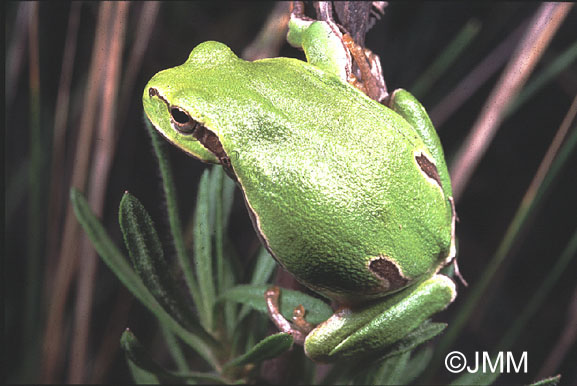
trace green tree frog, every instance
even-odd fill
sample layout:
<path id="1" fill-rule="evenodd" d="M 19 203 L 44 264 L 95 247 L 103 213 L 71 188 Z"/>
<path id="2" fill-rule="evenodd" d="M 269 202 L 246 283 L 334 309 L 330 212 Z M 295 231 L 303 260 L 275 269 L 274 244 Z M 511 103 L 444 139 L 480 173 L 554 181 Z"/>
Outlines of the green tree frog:
<path id="1" fill-rule="evenodd" d="M 289 43 L 305 48 L 307 62 L 292 58 L 277 57 L 249 62 L 238 58 L 226 45 L 209 40 L 195 47 L 184 64 L 157 73 L 147 84 L 143 96 L 144 111 L 156 129 L 171 142 L 189 154 L 205 162 L 220 164 L 240 188 L 258 235 L 272 256 L 301 283 L 332 300 L 336 309 L 334 316 L 311 330 L 300 316 L 291 324 L 278 313 L 275 290 L 269 291 L 266 296 L 272 318 L 282 330 L 293 333 L 296 341 L 304 344 L 306 354 L 315 361 L 329 361 L 376 352 L 400 340 L 425 320 L 451 303 L 457 294 L 453 280 L 437 272 L 455 258 L 455 214 L 450 180 L 439 139 L 424 108 L 410 93 L 400 89 L 392 93 L 386 106 L 370 98 L 348 82 L 350 74 L 342 63 L 351 59 L 341 38 L 327 22 L 295 21 L 290 24 Z"/>

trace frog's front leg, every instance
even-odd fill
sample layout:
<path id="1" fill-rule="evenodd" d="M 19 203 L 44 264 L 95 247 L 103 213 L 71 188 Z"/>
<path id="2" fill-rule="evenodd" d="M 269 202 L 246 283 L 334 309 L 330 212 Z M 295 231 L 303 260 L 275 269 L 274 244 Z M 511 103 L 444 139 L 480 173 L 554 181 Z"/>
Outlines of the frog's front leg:
<path id="1" fill-rule="evenodd" d="M 381 102 L 386 99 L 388 95 L 383 77 L 379 58 L 369 50 L 357 45 L 348 33 L 342 33 L 338 26 L 331 18 L 329 9 L 323 9 L 326 16 L 324 21 L 316 21 L 305 16 L 301 2 L 294 2 L 289 23 L 289 31 L 287 35 L 287 41 L 292 45 L 303 49 L 309 63 L 329 73 L 336 75 L 343 81 L 351 84 L 373 99 Z M 353 58 L 358 67 L 360 74 L 360 80 L 352 72 L 352 62 Z"/>
<path id="2" fill-rule="evenodd" d="M 381 352 L 385 349 L 401 339 L 431 316 L 440 311 L 450 304 L 456 296 L 456 290 L 454 282 L 444 275 L 437 274 L 420 283 L 409 287 L 397 293 L 384 298 L 367 306 L 351 308 L 345 307 L 340 308 L 328 319 L 317 326 L 305 337 L 303 332 L 290 327 L 290 323 L 281 316 L 285 323 L 281 330 L 293 333 L 296 342 L 304 338 L 305 353 L 313 360 L 321 362 L 331 362 L 339 359 L 351 357 L 369 355 Z"/>
<path id="3" fill-rule="evenodd" d="M 304 15 L 304 5 L 298 1 L 292 3 L 291 16 L 289 22 L 287 40 L 292 46 L 303 49 L 308 63 L 312 64 L 328 73 L 336 75 L 344 82 L 348 81 L 351 75 L 352 58 L 343 40 L 343 35 L 334 21 L 329 17 L 324 21 L 319 21 L 309 18 Z"/>

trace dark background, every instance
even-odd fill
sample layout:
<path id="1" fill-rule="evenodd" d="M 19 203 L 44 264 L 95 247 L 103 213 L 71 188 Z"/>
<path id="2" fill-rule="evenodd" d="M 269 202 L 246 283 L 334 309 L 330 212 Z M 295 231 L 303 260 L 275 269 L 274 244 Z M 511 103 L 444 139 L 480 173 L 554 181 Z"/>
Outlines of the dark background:
<path id="1" fill-rule="evenodd" d="M 121 236 L 117 221 L 118 202 L 126 190 L 137 196 L 151 213 L 159 229 L 167 226 L 157 168 L 143 121 L 140 90 L 156 71 L 182 63 L 192 48 L 205 40 L 222 41 L 238 54 L 254 39 L 274 4 L 261 2 L 171 2 L 162 3 L 141 68 L 123 70 L 137 72 L 136 88 L 126 109 L 118 112 L 126 124 L 118 128 L 118 142 L 108 183 L 103 219 L 107 229 L 121 246 Z M 461 272 L 471 285 L 475 284 L 497 248 L 577 90 L 577 63 L 571 65 L 552 80 L 514 114 L 505 120 L 466 188 L 457 208 L 460 221 L 457 228 Z M 472 43 L 426 94 L 417 96 L 429 110 L 518 26 L 535 12 L 540 3 L 446 2 L 393 2 L 385 11 L 385 15 L 367 35 L 365 44 L 381 57 L 384 75 L 390 90 L 400 87 L 408 89 L 470 19 L 481 22 L 481 30 Z M 573 153 L 544 200 L 527 222 L 525 230 L 453 348 L 465 353 L 491 351 L 541 283 L 574 232 L 577 224 L 576 171 L 577 156 Z M 5 299 L 4 368 L 10 382 L 29 382 L 36 379 L 34 344 L 26 345 L 32 339 L 40 347 L 42 339 L 42 317 L 47 310 L 41 309 L 37 337 L 23 336 L 21 317 L 26 313 L 24 287 L 28 285 L 26 250 L 28 246 L 26 184 L 18 181 L 29 157 L 29 110 L 28 63 L 25 55 L 13 95 L 6 95 L 5 163 L 6 199 L 4 278 Z M 511 349 L 516 358 L 523 351 L 528 351 L 529 375 L 502 376 L 499 382 L 528 383 L 532 381 L 565 327 L 571 302 L 575 303 L 577 263 L 574 259 Z M 41 2 L 39 8 L 41 111 L 44 134 L 49 139 L 61 68 L 70 4 L 65 2 Z M 127 319 L 116 321 L 136 331 L 149 348 L 159 344 L 160 337 L 152 316 L 128 295 L 117 295 L 125 291 L 105 265 L 99 266 L 90 340 L 93 351 L 106 332 L 115 306 L 125 309 Z M 81 113 L 81 99 L 92 48 L 99 2 L 87 2 L 82 7 L 77 51 L 72 83 L 72 110 L 67 141 L 72 143 Z M 468 133 L 499 76 L 500 70 L 481 87 L 447 120 L 437 127 L 449 163 Z M 197 183 L 205 166 L 170 146 L 170 156 L 184 219 L 192 213 Z M 248 263 L 259 245 L 241 199 L 236 199 L 230 232 L 239 253 Z M 555 36 L 534 72 L 540 72 L 576 40 L 577 11 L 573 9 Z M 102 376 L 103 382 L 128 382 L 129 376 L 120 351 L 111 349 L 111 365 Z M 563 374 L 563 384 L 577 384 L 577 352 L 574 344 L 557 371 Z M 7 49 L 16 32 L 16 13 L 19 3 L 9 3 L 5 8 Z M 130 47 L 141 3 L 131 5 L 125 50 Z M 460 286 L 458 300 L 438 319 L 450 322 L 470 289 Z M 303 58 L 303 53 L 285 44 L 279 55 Z M 42 259 L 39 270 L 49 269 L 54 260 Z M 40 307 L 46 307 L 48 291 L 42 293 Z M 438 382 L 447 382 L 450 374 L 439 374 Z M 69 181 L 71 169 L 65 168 L 65 181 Z"/>

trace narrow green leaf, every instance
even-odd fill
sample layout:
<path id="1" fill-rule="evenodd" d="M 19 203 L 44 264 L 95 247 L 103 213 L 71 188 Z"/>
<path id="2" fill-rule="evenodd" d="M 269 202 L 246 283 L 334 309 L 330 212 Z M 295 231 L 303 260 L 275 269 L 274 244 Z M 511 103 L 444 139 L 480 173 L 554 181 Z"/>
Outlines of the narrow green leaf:
<path id="1" fill-rule="evenodd" d="M 556 386 L 560 383 L 561 377 L 560 373 L 559 375 L 554 376 L 546 378 L 531 384 L 530 386 Z"/>
<path id="2" fill-rule="evenodd" d="M 538 92 L 556 78 L 561 72 L 565 70 L 573 63 L 577 60 L 577 40 L 572 45 L 567 48 L 564 52 L 555 57 L 556 58 L 541 71 L 530 79 L 526 86 L 521 90 L 519 94 L 510 104 L 505 112 L 506 116 L 512 115 Z"/>
<path id="3" fill-rule="evenodd" d="M 419 350 L 414 350 L 413 353 L 415 353 L 411 358 L 402 377 L 399 381 L 400 384 L 412 384 L 414 380 L 418 378 L 422 374 L 429 364 L 433 356 L 433 345 L 428 345 Z"/>
<path id="4" fill-rule="evenodd" d="M 161 382 L 170 381 L 170 373 L 152 359 L 134 335 L 129 329 L 126 329 L 121 336 L 120 344 L 128 359 L 138 367 L 153 375 Z"/>
<path id="5" fill-rule="evenodd" d="M 571 130 L 550 166 L 546 175 L 532 199 L 527 202 L 522 201 L 516 211 L 496 251 L 478 280 L 469 292 L 467 299 L 460 307 L 457 314 L 453 319 L 449 328 L 443 338 L 438 344 L 436 353 L 433 358 L 434 366 L 429 369 L 429 377 L 442 363 L 442 357 L 457 338 L 474 311 L 494 276 L 508 256 L 517 239 L 527 225 L 527 219 L 530 214 L 534 215 L 537 207 L 541 202 L 559 175 L 562 169 L 577 146 L 577 126 L 573 126 Z"/>
<path id="6" fill-rule="evenodd" d="M 249 350 L 249 351 L 225 364 L 225 367 L 238 366 L 250 363 L 258 363 L 264 360 L 276 357 L 286 351 L 290 349 L 294 341 L 292 335 L 285 333 L 277 333 L 262 340 Z"/>
<path id="7" fill-rule="evenodd" d="M 261 247 L 260 251 L 257 258 L 250 284 L 255 285 L 265 284 L 269 279 L 273 272 L 276 267 L 276 262 L 264 247 Z M 250 309 L 248 305 L 244 305 L 239 313 L 238 320 L 241 320 L 249 313 Z"/>
<path id="8" fill-rule="evenodd" d="M 174 244 L 179 264 L 183 272 L 189 290 L 197 309 L 201 309 L 201 298 L 192 267 L 191 260 L 187 253 L 182 233 L 182 229 L 176 197 L 176 192 L 168 159 L 168 157 L 164 148 L 165 142 L 145 116 L 145 123 L 152 141 L 154 152 L 157 158 L 162 177 L 163 185 L 166 201 L 170 230 Z"/>
<path id="9" fill-rule="evenodd" d="M 293 309 L 299 305 L 303 305 L 306 311 L 305 319 L 310 323 L 317 324 L 322 322 L 329 318 L 333 313 L 331 307 L 323 301 L 300 292 L 286 289 L 281 289 L 280 303 L 281 313 L 288 319 L 292 319 Z M 219 300 L 227 300 L 247 305 L 252 308 L 263 313 L 268 314 L 264 294 L 271 285 L 239 285 L 234 287 L 222 294 Z"/>
<path id="10" fill-rule="evenodd" d="M 410 89 L 411 92 L 418 97 L 423 96 L 441 76 L 450 67 L 469 45 L 477 35 L 481 27 L 481 23 L 477 20 L 473 19 L 468 21 L 455 37 L 437 57 L 433 63 L 425 70 Z"/>
<path id="11" fill-rule="evenodd" d="M 144 303 L 148 303 L 152 300 L 149 293 L 146 288 L 132 269 L 122 253 L 111 240 L 100 222 L 93 213 L 85 199 L 79 191 L 71 187 L 70 194 L 70 198 L 77 218 L 90 239 L 97 252 L 103 260 L 127 288 L 138 298 Z"/>
<path id="12" fill-rule="evenodd" d="M 561 254 L 556 260 L 555 264 L 549 271 L 542 281 L 534 295 L 530 297 L 530 299 L 521 312 L 509 328 L 497 346 L 496 351 L 502 351 L 510 349 L 521 333 L 524 332 L 529 321 L 537 312 L 546 300 L 548 296 L 558 282 L 559 278 L 567 271 L 566 269 L 573 259 L 577 257 L 577 229 L 576 229 Z"/>
<path id="13" fill-rule="evenodd" d="M 232 302 L 227 302 L 223 305 L 224 307 L 223 313 L 224 321 L 228 337 L 232 336 L 238 328 L 238 323 L 239 319 L 238 314 L 239 305 Z M 234 272 L 232 261 L 232 256 L 230 256 L 226 263 L 224 267 L 224 280 L 222 292 L 229 288 L 233 287 L 236 283 L 236 278 Z"/>
<path id="14" fill-rule="evenodd" d="M 208 362 L 214 365 L 216 361 L 210 349 L 218 349 L 219 344 L 211 336 L 201 329 L 191 332 L 187 330 L 172 318 L 159 304 L 129 265 L 125 257 L 111 240 L 103 226 L 94 214 L 85 199 L 80 192 L 71 187 L 70 197 L 76 216 L 101 258 L 133 295 L 157 317 L 161 323 L 164 323 L 204 358 Z"/>
<path id="15" fill-rule="evenodd" d="M 479 386 L 490 385 L 494 383 L 497 378 L 501 375 L 499 372 L 483 371 L 478 371 L 473 373 L 465 371 L 456 379 L 450 385 L 472 385 Z M 492 362 L 495 358 L 491 358 Z"/>
<path id="16" fill-rule="evenodd" d="M 386 384 L 399 385 L 402 378 L 411 354 L 409 350 L 400 354 L 390 357 L 383 361 L 374 375 L 373 379 L 368 383 L 373 384 Z"/>
<path id="17" fill-rule="evenodd" d="M 168 328 L 165 324 L 160 323 L 160 327 L 167 347 L 177 367 L 178 371 L 182 372 L 186 372 L 190 371 L 189 364 L 181 347 L 181 342 L 177 338 L 173 331 Z"/>
<path id="18" fill-rule="evenodd" d="M 256 285 L 266 283 L 269 279 L 273 272 L 276 267 L 276 262 L 272 256 L 268 252 L 265 247 L 261 247 L 260 251 L 257 257 L 257 259 L 251 280 L 250 284 Z"/>
<path id="19" fill-rule="evenodd" d="M 216 294 L 219 294 L 234 285 L 235 281 L 235 277 L 231 259 L 225 259 L 225 245 L 227 232 L 228 218 L 232 201 L 233 190 L 225 188 L 230 179 L 226 176 L 222 167 L 218 166 L 212 166 L 210 173 L 210 211 L 213 212 L 214 222 L 214 252 L 216 272 Z M 223 305 L 223 310 L 217 310 L 222 316 L 228 336 L 232 334 L 237 323 L 237 306 L 230 302 Z M 228 195 L 231 197 L 224 197 Z"/>
<path id="20" fill-rule="evenodd" d="M 254 313 L 245 319 L 242 324 L 239 324 L 240 327 L 233 331 L 232 339 L 235 345 L 236 350 L 230 352 L 238 353 L 241 352 L 246 352 L 265 336 L 270 331 L 271 323 L 269 316 L 262 313 Z M 233 301 L 228 303 L 237 305 Z"/>
<path id="21" fill-rule="evenodd" d="M 226 382 L 214 374 L 196 372 L 186 373 L 177 373 L 166 369 L 153 360 L 149 354 L 130 330 L 126 329 L 122 335 L 120 343 L 129 361 L 146 373 L 152 375 L 162 383 L 182 383 L 188 380 L 221 384 Z"/>
<path id="22" fill-rule="evenodd" d="M 155 298 L 179 323 L 188 328 L 195 324 L 192 312 L 180 294 L 176 286 L 177 281 L 164 258 L 164 254 L 160 240 L 157 234 L 152 220 L 142 204 L 132 195 L 126 192 L 120 202 L 119 221 L 133 266 L 141 279 Z"/>
<path id="23" fill-rule="evenodd" d="M 207 169 L 203 174 L 200 180 L 194 217 L 194 260 L 196 267 L 196 272 L 202 303 L 202 307 L 199 311 L 204 327 L 209 330 L 214 329 L 213 320 L 213 309 L 215 298 L 215 294 L 213 270 L 212 248 L 209 207 L 210 207 L 209 180 L 209 172 Z"/>
<path id="24" fill-rule="evenodd" d="M 222 229 L 228 229 L 229 221 L 234 199 L 234 194 L 236 187 L 236 183 L 230 178 L 223 173 L 222 192 L 222 214 L 223 222 Z"/>
<path id="25" fill-rule="evenodd" d="M 141 385 L 154 384 L 161 384 L 157 377 L 153 374 L 139 367 L 126 356 L 127 363 L 133 380 L 135 384 Z"/>
<path id="26" fill-rule="evenodd" d="M 222 167 L 212 167 L 210 173 L 210 180 L 209 197 L 212 197 L 210 209 L 211 217 L 214 217 L 214 224 L 212 227 L 214 230 L 215 260 L 216 274 L 216 290 L 218 294 L 224 290 L 225 275 L 224 270 L 225 261 L 224 256 L 224 240 L 225 234 L 223 212 L 224 211 L 222 198 L 224 173 Z"/>

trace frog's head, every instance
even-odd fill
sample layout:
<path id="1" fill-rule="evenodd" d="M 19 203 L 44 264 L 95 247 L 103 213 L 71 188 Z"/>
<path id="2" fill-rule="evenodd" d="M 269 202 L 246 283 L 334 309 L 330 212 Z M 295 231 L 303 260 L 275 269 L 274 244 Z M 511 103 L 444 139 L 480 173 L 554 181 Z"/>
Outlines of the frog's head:
<path id="1" fill-rule="evenodd" d="M 214 163 L 225 163 L 227 159 L 222 147 L 219 128 L 225 124 L 219 121 L 224 115 L 219 112 L 219 107 L 226 105 L 227 95 L 222 95 L 226 88 L 221 86 L 226 83 L 227 74 L 231 74 L 230 68 L 236 68 L 235 62 L 241 61 L 226 45 L 212 41 L 199 44 L 191 53 L 186 62 L 179 66 L 159 72 L 149 81 L 144 90 L 143 101 L 145 113 L 157 130 L 171 142 L 189 154 L 205 162 Z"/>

